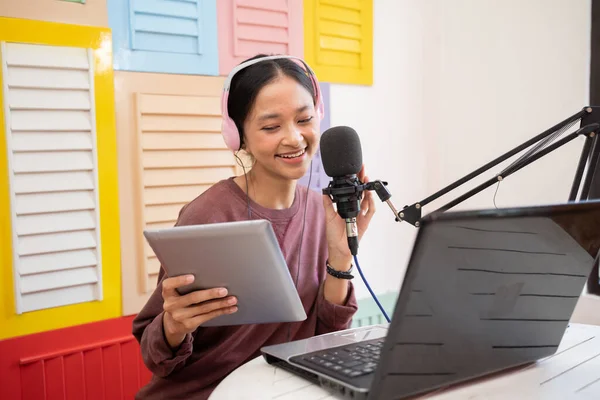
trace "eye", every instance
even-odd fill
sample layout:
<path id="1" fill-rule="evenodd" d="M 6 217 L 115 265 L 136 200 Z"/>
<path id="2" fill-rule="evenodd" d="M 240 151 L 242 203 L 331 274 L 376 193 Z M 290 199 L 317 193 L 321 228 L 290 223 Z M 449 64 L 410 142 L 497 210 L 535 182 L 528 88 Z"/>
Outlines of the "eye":
<path id="1" fill-rule="evenodd" d="M 311 116 L 307 118 L 299 121 L 299 123 L 307 123 L 309 122 L 314 118 Z"/>
<path id="2" fill-rule="evenodd" d="M 267 127 L 263 127 L 262 130 L 268 131 L 272 131 L 276 130 L 279 126 L 269 126 Z"/>

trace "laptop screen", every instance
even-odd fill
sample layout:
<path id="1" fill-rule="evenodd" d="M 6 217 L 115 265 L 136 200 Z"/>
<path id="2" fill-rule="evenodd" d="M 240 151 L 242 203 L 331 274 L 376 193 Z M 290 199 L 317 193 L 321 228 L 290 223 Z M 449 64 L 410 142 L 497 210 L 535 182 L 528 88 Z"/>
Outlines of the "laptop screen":
<path id="1" fill-rule="evenodd" d="M 556 351 L 592 268 L 600 246 L 600 202 L 590 202 L 542 208 L 447 213 L 425 222 L 419 233 L 390 327 L 373 387 L 375 398 L 396 398 L 437 388 L 478 376 L 531 362 L 552 354 Z"/>

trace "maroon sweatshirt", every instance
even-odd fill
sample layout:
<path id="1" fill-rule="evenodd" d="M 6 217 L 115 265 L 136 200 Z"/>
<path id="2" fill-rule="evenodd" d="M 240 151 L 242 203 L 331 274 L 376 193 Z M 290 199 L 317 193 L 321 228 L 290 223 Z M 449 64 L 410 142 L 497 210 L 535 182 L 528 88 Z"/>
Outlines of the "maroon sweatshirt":
<path id="1" fill-rule="evenodd" d="M 144 307 L 133 321 L 133 334 L 139 342 L 145 364 L 153 374 L 151 382 L 140 390 L 136 398 L 141 399 L 207 399 L 218 383 L 240 365 L 260 355 L 260 347 L 289 341 L 302 339 L 321 334 L 348 328 L 357 307 L 352 283 L 349 281 L 349 293 L 344 305 L 336 305 L 325 300 L 322 293 L 322 286 L 326 277 L 327 244 L 325 235 L 324 212 L 321 195 L 309 190 L 304 234 L 302 242 L 301 261 L 297 288 L 308 318 L 302 322 L 264 324 L 222 327 L 199 327 L 193 334 L 188 334 L 178 349 L 172 351 L 164 336 L 162 321 L 163 315 L 163 299 L 161 293 L 161 282 L 166 277 L 164 269 L 160 269 L 157 287 Z M 176 225 L 188 225 L 248 220 L 246 193 L 230 178 L 218 183 L 181 209 Z M 292 277 L 296 278 L 305 202 L 307 195 L 306 187 L 298 185 L 292 207 L 281 210 L 267 209 L 250 200 L 252 219 L 267 219 L 271 222 Z"/>

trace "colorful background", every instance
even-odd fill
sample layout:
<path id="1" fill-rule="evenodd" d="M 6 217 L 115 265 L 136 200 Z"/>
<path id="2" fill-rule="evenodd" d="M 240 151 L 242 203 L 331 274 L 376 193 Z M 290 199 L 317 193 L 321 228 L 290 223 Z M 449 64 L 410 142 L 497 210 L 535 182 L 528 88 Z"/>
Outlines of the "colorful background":
<path id="1" fill-rule="evenodd" d="M 258 53 L 281 53 L 304 57 L 318 74 L 328 111 L 330 82 L 369 86 L 372 82 L 372 2 L 339 0 L 118 0 L 56 1 L 30 0 L 4 3 L 0 11 L 0 87 L 0 213 L 2 217 L 0 287 L 0 399 L 35 399 L 130 398 L 150 377 L 141 360 L 138 345 L 131 335 L 131 321 L 156 286 L 159 263 L 141 235 L 142 229 L 173 226 L 181 207 L 217 181 L 241 172 L 231 152 L 227 150 L 220 134 L 220 98 L 224 77 L 234 65 Z M 313 165 L 312 187 L 317 190 L 327 183 L 318 154 Z M 329 128 L 329 113 L 321 128 Z"/>
<path id="2" fill-rule="evenodd" d="M 592 0 L 72 0 L 0 0 L 0 395 L 0 399 L 129 399 L 151 377 L 140 359 L 139 347 L 131 335 L 131 321 L 156 285 L 158 263 L 140 233 L 146 227 L 172 226 L 180 207 L 218 180 L 241 172 L 221 138 L 219 97 L 224 77 L 232 66 L 257 53 L 287 53 L 305 58 L 316 71 L 325 95 L 326 117 L 321 130 L 337 125 L 350 125 L 359 133 L 368 177 L 387 181 L 397 209 L 420 200 L 575 113 L 590 103 L 590 80 L 600 82 L 592 57 Z M 487 208 L 567 200 L 582 144 L 577 140 L 465 202 L 460 208 Z M 416 228 L 396 222 L 385 204 L 380 204 L 358 253 L 363 271 L 385 307 L 391 311 L 404 274 Z M 355 280 L 359 307 L 354 326 L 381 322 L 381 316 L 361 281 Z M 579 302 L 574 321 L 599 324 L 600 297 L 585 294 Z M 489 174 L 427 206 L 424 212 L 432 211 L 487 178 Z M 317 154 L 311 185 L 316 191 L 328 183 Z"/>

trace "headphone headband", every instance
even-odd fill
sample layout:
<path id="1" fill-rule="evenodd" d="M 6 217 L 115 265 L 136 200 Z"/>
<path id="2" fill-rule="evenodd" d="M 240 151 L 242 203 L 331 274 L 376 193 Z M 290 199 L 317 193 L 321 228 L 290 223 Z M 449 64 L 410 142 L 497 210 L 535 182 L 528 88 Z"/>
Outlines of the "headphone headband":
<path id="1" fill-rule="evenodd" d="M 273 55 L 260 58 L 249 60 L 238 65 L 233 68 L 228 75 L 225 81 L 224 86 L 224 91 L 229 91 L 232 79 L 235 74 L 241 70 L 257 63 L 269 60 L 280 59 L 288 59 L 296 61 L 302 64 L 302 65 L 309 74 L 316 77 L 316 75 L 314 72 L 303 59 L 295 56 L 281 55 Z"/>
<path id="2" fill-rule="evenodd" d="M 236 73 L 245 68 L 260 62 L 275 59 L 289 59 L 300 65 L 306 72 L 311 80 L 317 103 L 317 121 L 319 125 L 325 111 L 319 84 L 315 73 L 304 60 L 296 56 L 284 55 L 272 55 L 254 59 L 241 63 L 232 69 L 225 80 L 222 95 L 221 106 L 222 110 L 222 133 L 225 142 L 228 148 L 233 151 L 239 150 L 241 145 L 241 135 L 234 122 L 228 114 L 228 100 L 231 82 Z"/>

